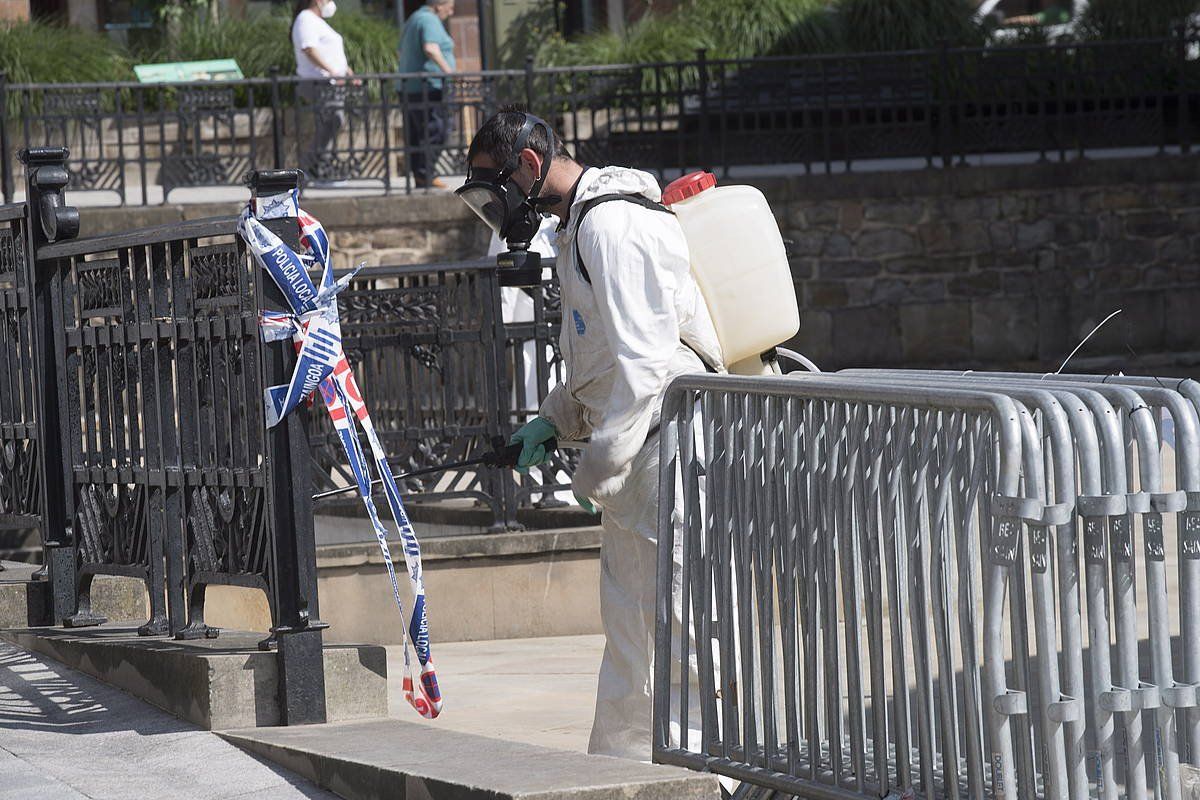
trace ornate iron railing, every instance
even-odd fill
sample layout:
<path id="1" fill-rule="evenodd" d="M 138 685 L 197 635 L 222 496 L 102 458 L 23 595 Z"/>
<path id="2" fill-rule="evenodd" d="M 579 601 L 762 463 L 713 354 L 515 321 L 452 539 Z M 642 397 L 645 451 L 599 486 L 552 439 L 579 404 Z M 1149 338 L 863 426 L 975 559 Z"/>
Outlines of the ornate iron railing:
<path id="1" fill-rule="evenodd" d="M 297 164 L 333 186 L 407 192 L 417 188 L 413 164 L 432 164 L 435 175 L 461 174 L 466 147 L 479 124 L 503 103 L 520 102 L 553 122 L 573 151 L 587 163 L 622 163 L 665 175 L 700 166 L 720 171 L 742 165 L 797 165 L 806 170 L 852 169 L 870 160 L 889 159 L 915 167 L 951 165 L 976 154 L 1017 153 L 1064 158 L 1110 148 L 1149 147 L 1151 152 L 1188 151 L 1199 110 L 1200 39 L 1189 32 L 1173 39 L 928 50 L 894 53 L 712 60 L 701 50 L 692 61 L 632 65 L 541 68 L 456 74 L 437 89 L 419 75 L 375 74 L 340 83 L 302 81 L 292 76 L 188 84 L 6 84 L 0 81 L 0 103 L 9 113 L 0 123 L 0 144 L 69 146 L 73 189 L 111 192 L 124 204 L 163 204 L 180 188 L 240 185 L 247 170 Z M 13 174 L 5 160 L 0 175 L 6 201 L 13 197 Z M 439 141 L 414 135 L 434 115 Z M 314 138 L 337 127 L 327 147 L 317 148 Z"/>
<path id="2" fill-rule="evenodd" d="M 27 229 L 24 203 L 0 207 L 0 530 L 24 530 L 39 527 L 42 501 L 36 406 L 35 363 L 32 274 L 27 256 Z"/>
<path id="3" fill-rule="evenodd" d="M 267 345 L 260 334 L 260 314 L 285 307 L 281 292 L 250 259 L 232 215 L 78 239 L 79 212 L 65 203 L 67 151 L 61 147 L 22 151 L 29 202 L 0 207 L 0 526 L 40 529 L 45 579 L 31 595 L 31 619 L 82 628 L 106 621 L 92 610 L 91 587 L 98 574 L 141 580 L 149 597 L 149 617 L 137 632 L 187 639 L 218 635 L 204 620 L 206 587 L 221 584 L 256 588 L 266 593 L 273 625 L 261 648 L 279 647 L 281 678 L 282 718 L 289 723 L 324 719 L 322 672 L 313 521 L 313 489 L 350 484 L 339 443 L 322 409 L 290 415 L 274 429 L 265 427 L 263 388 L 288 381 L 296 359 L 292 347 Z M 449 462 L 479 456 L 536 410 L 562 363 L 554 343 L 561 318 L 554 281 L 528 291 L 500 288 L 494 263 L 373 268 L 359 275 L 340 298 L 345 347 L 395 470 L 448 465 L 442 475 L 403 484 L 424 499 L 474 498 L 489 509 L 494 530 L 517 527 L 516 509 L 567 487 L 573 463 L 565 457 L 527 477 L 508 470 L 454 468 Z M 272 196 L 296 188 L 300 174 L 295 170 L 251 173 L 251 191 Z M 265 221 L 286 242 L 298 247 L 295 218 Z M 504 308 L 517 298 L 533 308 L 508 320 Z"/>
<path id="4" fill-rule="evenodd" d="M 538 291 L 497 287 L 494 261 L 365 268 L 339 297 L 344 347 L 394 470 L 400 473 L 476 458 L 488 450 L 494 437 L 504 437 L 535 413 L 550 387 L 559 379 L 562 359 L 556 347 L 561 318 L 556 281 L 548 278 Z M 517 526 L 516 511 L 523 506 L 552 503 L 554 493 L 568 489 L 575 458 L 561 451 L 547 467 L 522 476 L 507 470 L 454 468 L 401 481 L 402 490 L 421 503 L 470 498 L 489 509 L 494 531 Z M 310 435 L 316 488 L 325 489 L 352 483 L 341 444 L 322 407 L 311 409 Z M 346 494 L 325 506 L 340 513 L 360 508 L 357 498 Z M 505 311 L 522 300 L 532 308 L 531 320 L 513 321 Z"/>
<path id="5" fill-rule="evenodd" d="M 149 595 L 150 619 L 138 629 L 141 635 L 171 634 L 180 639 L 217 636 L 204 622 L 205 589 L 214 583 L 247 586 L 265 591 L 274 625 L 262 648 L 278 647 L 281 661 L 281 717 L 288 723 L 325 720 L 315 557 L 308 451 L 303 415 L 293 415 L 268 432 L 261 402 L 264 387 L 286 381 L 295 358 L 289 347 L 266 347 L 259 332 L 260 311 L 284 308 L 282 296 L 248 257 L 232 216 L 78 239 L 79 213 L 62 199 L 69 177 L 63 148 L 24 151 L 29 205 L 3 210 L 3 216 L 26 215 L 26 281 L 3 295 L 4 301 L 32 318 L 32 355 L 11 332 L 5 335 L 0 375 L 25 366 L 23 379 L 33 384 L 34 413 L 21 410 L 26 428 L 4 425 L 37 440 L 41 500 L 22 519 L 38 515 L 50 590 L 44 621 L 76 628 L 104 622 L 91 608 L 91 584 L 96 575 L 117 575 L 141 579 Z M 297 172 L 254 173 L 251 189 L 274 193 L 297 185 Z M 294 219 L 269 222 L 295 246 L 297 227 Z"/>

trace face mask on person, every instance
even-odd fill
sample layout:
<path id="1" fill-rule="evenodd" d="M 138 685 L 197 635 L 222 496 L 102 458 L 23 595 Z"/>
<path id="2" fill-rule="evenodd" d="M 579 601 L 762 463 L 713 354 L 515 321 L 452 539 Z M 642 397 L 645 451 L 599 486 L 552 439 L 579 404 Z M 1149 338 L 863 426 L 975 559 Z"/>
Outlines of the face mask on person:
<path id="1" fill-rule="evenodd" d="M 329 0 L 320 7 L 320 14 L 323 19 L 328 19 L 335 15 L 337 9 L 335 0 Z"/>
<path id="2" fill-rule="evenodd" d="M 560 197 L 542 195 L 541 191 L 554 156 L 554 134 L 548 124 L 536 116 L 525 114 L 525 121 L 514 142 L 513 149 L 504 165 L 500 169 L 470 166 L 465 184 L 455 192 L 496 234 L 508 244 L 509 250 L 498 258 L 498 264 L 506 268 L 502 278 L 502 285 L 536 285 L 540 280 L 540 267 L 529 251 L 530 242 L 538 230 L 545 210 L 559 201 Z M 512 176 L 520 168 L 520 154 L 527 146 L 532 131 L 539 126 L 543 128 L 551 147 L 528 193 L 524 192 Z M 507 282 L 520 280 L 526 283 Z"/>
<path id="3" fill-rule="evenodd" d="M 557 202 L 561 198 L 544 196 L 540 193 L 554 155 L 554 136 L 548 124 L 536 116 L 526 114 L 524 123 L 514 142 L 513 150 L 503 167 L 497 168 L 469 167 L 466 183 L 455 192 L 498 236 L 513 245 L 527 245 L 539 227 L 544 208 Z M 520 154 L 527 146 L 532 131 L 539 126 L 546 132 L 551 149 L 534 181 L 529 193 L 524 192 L 512 177 L 520 166 Z"/>

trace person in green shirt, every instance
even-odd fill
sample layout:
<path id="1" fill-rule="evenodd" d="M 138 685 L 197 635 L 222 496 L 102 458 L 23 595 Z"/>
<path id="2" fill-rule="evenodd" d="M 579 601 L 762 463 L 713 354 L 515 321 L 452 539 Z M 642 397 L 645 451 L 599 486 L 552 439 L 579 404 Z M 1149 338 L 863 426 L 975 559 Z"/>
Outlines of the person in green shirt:
<path id="1" fill-rule="evenodd" d="M 426 73 L 419 76 L 413 75 L 398 81 L 398 89 L 405 97 L 405 132 L 408 163 L 417 186 L 427 188 L 445 188 L 445 184 L 435 177 L 436 163 L 447 137 L 449 119 L 443 104 L 444 76 L 455 72 L 454 43 L 444 23 L 454 12 L 454 0 L 427 0 L 426 4 L 413 13 L 406 22 L 399 46 L 399 73 Z"/>

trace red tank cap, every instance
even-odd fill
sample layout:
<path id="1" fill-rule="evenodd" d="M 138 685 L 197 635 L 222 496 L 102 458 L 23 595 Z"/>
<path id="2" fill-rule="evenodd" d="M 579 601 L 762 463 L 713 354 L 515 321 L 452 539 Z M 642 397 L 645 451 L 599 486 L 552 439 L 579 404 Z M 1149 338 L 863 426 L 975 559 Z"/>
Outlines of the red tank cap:
<path id="1" fill-rule="evenodd" d="M 717 178 L 711 173 L 702 171 L 687 174 L 671 182 L 664 190 L 662 200 L 663 204 L 669 206 L 677 202 L 684 200 L 717 185 Z"/>

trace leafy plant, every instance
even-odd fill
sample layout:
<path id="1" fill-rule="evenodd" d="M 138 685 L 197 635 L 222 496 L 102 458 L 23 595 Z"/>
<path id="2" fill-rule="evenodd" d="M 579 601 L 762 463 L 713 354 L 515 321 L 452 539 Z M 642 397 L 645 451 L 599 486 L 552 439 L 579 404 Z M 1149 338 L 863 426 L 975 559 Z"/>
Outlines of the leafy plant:
<path id="1" fill-rule="evenodd" d="M 343 36 L 346 53 L 351 66 L 357 74 L 393 72 L 397 69 L 397 49 L 401 33 L 393 21 L 359 12 L 340 11 L 328 22 Z"/>
<path id="2" fill-rule="evenodd" d="M 227 15 L 215 21 L 207 13 L 189 13 L 179 19 L 175 37 L 163 37 L 158 47 L 139 53 L 140 60 L 147 63 L 234 58 L 246 76 L 263 76 L 269 74 L 271 66 L 278 67 L 284 75 L 295 70 L 289 35 L 290 17 L 282 12 L 252 14 L 243 20 Z"/>
<path id="3" fill-rule="evenodd" d="M 847 52 L 884 52 L 936 48 L 944 42 L 952 46 L 974 46 L 984 44 L 983 32 L 972 19 L 973 7 L 967 0 L 923 0 L 919 3 L 890 0 L 839 0 L 837 12 L 842 35 L 841 47 Z"/>
<path id="4" fill-rule="evenodd" d="M 527 55 L 536 55 L 544 50 L 547 52 L 554 51 L 564 43 L 555 26 L 554 0 L 545 0 L 534 5 L 516 17 L 510 25 L 498 49 L 497 56 L 500 68 L 510 69 L 521 68 Z M 529 48 L 531 42 L 541 43 L 539 47 Z M 547 59 L 546 63 L 560 63 Z"/>
<path id="5" fill-rule="evenodd" d="M 1080 32 L 1084 38 L 1103 39 L 1160 38 L 1170 36 L 1194 14 L 1200 12 L 1200 0 L 1091 0 L 1080 19 Z"/>
<path id="6" fill-rule="evenodd" d="M 650 15 L 638 21 L 621 36 L 605 32 L 566 42 L 559 37 L 532 37 L 527 40 L 544 41 L 535 56 L 538 63 L 558 65 L 640 63 L 694 59 L 696 48 L 706 48 L 711 59 L 742 59 L 765 55 L 793 55 L 857 51 L 870 52 L 930 48 L 944 41 L 956 47 L 983 43 L 985 35 L 972 19 L 972 7 L 967 0 L 924 0 L 920 4 L 897 0 L 686 0 L 669 15 Z"/>
<path id="7" fill-rule="evenodd" d="M 20 23 L 0 28 L 0 70 L 6 73 L 9 82 L 58 83 L 101 81 L 124 81 L 132 79 L 131 62 L 127 53 L 108 37 L 78 28 L 61 26 L 38 21 Z"/>
<path id="8" fill-rule="evenodd" d="M 274 66 L 284 75 L 294 74 L 295 62 L 290 36 L 292 16 L 288 9 L 282 8 L 268 13 L 257 13 L 242 19 L 227 15 L 215 21 L 206 13 L 189 14 L 180 21 L 176 37 L 157 48 L 141 53 L 143 60 L 157 62 L 234 58 L 247 77 L 265 77 Z M 395 52 L 400 33 L 392 22 L 349 11 L 338 14 L 330 20 L 331 26 L 343 36 L 346 53 L 351 66 L 358 73 L 394 71 L 396 63 Z"/>

